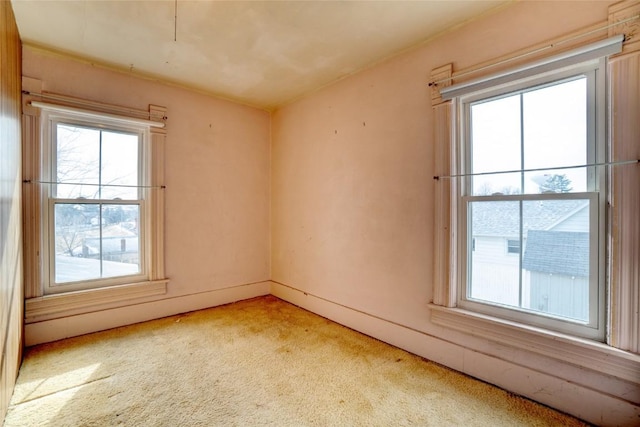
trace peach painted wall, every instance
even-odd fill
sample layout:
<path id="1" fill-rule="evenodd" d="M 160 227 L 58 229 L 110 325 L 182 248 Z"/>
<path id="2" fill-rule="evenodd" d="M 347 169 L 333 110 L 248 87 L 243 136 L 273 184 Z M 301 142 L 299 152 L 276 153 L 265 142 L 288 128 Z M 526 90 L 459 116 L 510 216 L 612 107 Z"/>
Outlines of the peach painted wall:
<path id="1" fill-rule="evenodd" d="M 585 4 L 577 2 L 523 2 L 473 23 L 423 46 L 342 81 L 275 112 L 273 118 L 272 217 L 273 227 L 272 260 L 272 279 L 327 299 L 423 330 L 429 330 L 426 306 L 431 299 L 432 260 L 434 252 L 432 231 L 434 210 L 433 117 L 428 83 L 431 70 L 450 62 L 459 69 L 530 46 L 607 19 L 607 8 L 611 2 L 599 1 Z"/>
<path id="2" fill-rule="evenodd" d="M 130 310 L 76 317 L 72 320 L 49 322 L 48 330 L 68 329 L 70 335 L 117 326 L 116 318 L 123 324 L 206 307 L 258 294 L 268 293 L 268 283 L 253 291 L 230 295 L 228 290 L 237 287 L 247 290 L 246 285 L 268 280 L 270 272 L 270 113 L 150 80 L 135 77 L 25 46 L 23 62 L 23 75 L 42 81 L 42 90 L 122 106 L 147 109 L 149 103 L 167 107 L 167 134 L 165 146 L 165 219 L 165 271 L 169 280 L 167 296 L 150 299 L 164 304 L 138 305 Z M 27 342 L 32 343 L 50 339 L 37 336 L 44 327 L 27 324 Z M 215 291 L 226 292 L 226 296 L 216 298 Z"/>
<path id="3" fill-rule="evenodd" d="M 459 370 L 597 423 L 625 423 L 639 416 L 640 388 L 607 376 L 605 372 L 591 372 L 485 339 L 450 330 L 431 323 L 428 305 L 432 298 L 432 262 L 438 248 L 433 245 L 434 191 L 434 120 L 428 83 L 431 70 L 452 62 L 456 71 L 607 21 L 610 2 L 522 1 L 512 5 L 432 41 L 328 87 L 274 112 L 272 125 L 272 293 L 346 325 Z"/>

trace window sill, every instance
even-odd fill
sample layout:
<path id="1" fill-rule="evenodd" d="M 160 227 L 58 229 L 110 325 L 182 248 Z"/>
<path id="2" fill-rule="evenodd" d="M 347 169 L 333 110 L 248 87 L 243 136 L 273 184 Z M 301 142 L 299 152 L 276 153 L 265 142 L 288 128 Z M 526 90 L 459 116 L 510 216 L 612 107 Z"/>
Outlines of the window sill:
<path id="1" fill-rule="evenodd" d="M 84 313 L 97 310 L 107 305 L 123 305 L 123 301 L 127 303 L 135 299 L 166 294 L 168 279 L 158 280 L 87 290 L 50 295 L 26 299 L 25 304 L 25 323 L 31 323 L 72 314 Z"/>
<path id="2" fill-rule="evenodd" d="M 438 325 L 514 347 L 532 352 L 551 358 L 613 376 L 636 384 L 640 384 L 638 373 L 640 369 L 640 355 L 635 354 L 617 349 L 598 342 L 577 338 L 562 334 L 480 314 L 457 308 L 449 308 L 430 304 L 432 322 Z"/>

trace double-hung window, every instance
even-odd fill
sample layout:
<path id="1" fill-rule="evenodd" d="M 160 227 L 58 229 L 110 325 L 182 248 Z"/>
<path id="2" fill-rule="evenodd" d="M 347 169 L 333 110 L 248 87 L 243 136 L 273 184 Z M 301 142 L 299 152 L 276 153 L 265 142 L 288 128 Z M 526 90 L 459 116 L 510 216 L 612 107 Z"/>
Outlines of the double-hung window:
<path id="1" fill-rule="evenodd" d="M 166 293 L 167 279 L 164 272 L 164 177 L 165 107 L 150 106 L 148 111 L 109 105 L 53 94 L 46 94 L 64 104 L 52 104 L 40 101 L 28 94 L 25 101 L 23 119 L 25 146 L 24 166 L 25 256 L 25 319 L 29 322 L 128 304 L 132 301 Z"/>
<path id="2" fill-rule="evenodd" d="M 148 129 L 143 126 L 118 125 L 97 119 L 87 121 L 68 115 L 49 115 L 47 123 L 48 151 L 48 173 L 51 184 L 44 187 L 47 203 L 44 219 L 46 244 L 48 248 L 48 278 L 45 293 L 51 293 L 143 281 L 146 274 L 146 251 L 145 238 L 146 229 L 144 184 L 147 180 L 145 163 L 145 147 L 149 140 Z"/>
<path id="3" fill-rule="evenodd" d="M 541 71 L 507 74 L 498 79 L 467 88 L 452 96 L 458 117 L 457 146 L 453 151 L 457 174 L 454 182 L 456 243 L 456 307 L 522 324 L 601 341 L 606 339 L 606 231 L 607 169 L 601 165 L 606 162 L 606 62 L 601 56 L 555 66 L 545 65 Z"/>
<path id="4" fill-rule="evenodd" d="M 603 269 L 600 261 L 603 257 L 604 176 L 602 168 L 581 165 L 597 163 L 604 155 L 603 142 L 598 133 L 604 123 L 602 119 L 603 104 L 598 105 L 599 97 L 597 91 L 602 82 L 597 63 L 507 86 L 494 91 L 476 93 L 459 99 L 464 126 L 461 168 L 467 175 L 460 183 L 461 214 L 460 218 L 462 269 L 459 306 L 594 338 L 601 338 L 604 303 Z M 473 239 L 476 246 L 471 250 Z"/>

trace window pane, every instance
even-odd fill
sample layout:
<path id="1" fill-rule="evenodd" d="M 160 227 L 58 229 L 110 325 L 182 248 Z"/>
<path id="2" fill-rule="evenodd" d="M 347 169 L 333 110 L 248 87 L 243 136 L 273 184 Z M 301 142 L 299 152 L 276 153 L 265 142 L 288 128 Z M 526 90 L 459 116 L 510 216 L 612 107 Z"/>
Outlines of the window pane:
<path id="1" fill-rule="evenodd" d="M 471 268 L 469 274 L 468 294 L 469 298 L 518 307 L 520 299 L 520 255 L 520 201 L 489 201 L 487 202 L 470 202 L 468 207 L 471 217 L 469 239 L 475 242 L 475 247 L 471 254 Z"/>
<path id="2" fill-rule="evenodd" d="M 54 208 L 55 224 L 55 280 L 57 284 L 136 274 L 140 272 L 139 241 L 139 205 L 115 205 L 56 203 Z"/>
<path id="3" fill-rule="evenodd" d="M 139 205 L 110 205 L 104 204 L 102 208 L 102 245 L 103 277 L 110 277 L 136 274 L 140 272 L 139 221 Z"/>
<path id="4" fill-rule="evenodd" d="M 101 183 L 107 185 L 120 185 L 137 186 L 139 174 L 138 171 L 138 135 L 103 131 L 102 140 L 102 158 Z M 117 199 L 133 200 L 138 199 L 138 188 L 116 187 L 112 187 L 106 186 L 101 189 L 102 192 L 101 199 Z"/>
<path id="5" fill-rule="evenodd" d="M 58 124 L 56 128 L 57 132 L 56 149 L 56 181 L 74 183 L 67 185 L 56 185 L 56 198 L 94 198 L 98 197 L 99 170 L 100 156 L 100 131 L 66 124 Z M 93 184 L 88 186 L 78 184 Z"/>
<path id="6" fill-rule="evenodd" d="M 471 105 L 471 142 L 472 146 L 471 155 L 471 172 L 475 174 L 480 173 L 499 171 L 517 170 L 521 169 L 521 153 L 520 95 L 516 95 Z M 473 177 L 473 195 L 485 195 L 498 193 L 509 194 L 521 194 L 521 182 L 520 173 L 514 174 L 496 174 L 477 176 Z"/>
<path id="7" fill-rule="evenodd" d="M 582 165 L 587 163 L 587 99 L 586 77 L 523 93 L 523 107 L 524 169 L 548 168 L 566 166 Z M 586 168 L 545 171 L 525 173 L 525 191 L 529 193 L 552 192 L 587 192 L 587 177 Z"/>
<path id="8" fill-rule="evenodd" d="M 468 239 L 473 244 L 470 257 L 471 267 L 469 274 L 468 298 L 497 304 L 510 306 L 587 323 L 589 319 L 589 199 L 564 200 L 505 201 L 470 202 L 468 207 L 471 218 L 471 228 Z"/>
<path id="9" fill-rule="evenodd" d="M 579 199 L 575 200 L 561 200 L 527 201 L 523 202 L 523 223 L 526 240 L 523 256 L 523 281 L 525 289 L 524 307 L 540 312 L 587 322 L 589 317 L 589 200 Z"/>
<path id="10" fill-rule="evenodd" d="M 61 204 L 55 204 L 55 273 L 55 283 L 70 282 L 100 278 L 100 264 L 99 259 L 100 249 L 99 245 L 92 245 L 87 239 L 99 232 L 100 224 L 100 210 L 97 204 Z"/>

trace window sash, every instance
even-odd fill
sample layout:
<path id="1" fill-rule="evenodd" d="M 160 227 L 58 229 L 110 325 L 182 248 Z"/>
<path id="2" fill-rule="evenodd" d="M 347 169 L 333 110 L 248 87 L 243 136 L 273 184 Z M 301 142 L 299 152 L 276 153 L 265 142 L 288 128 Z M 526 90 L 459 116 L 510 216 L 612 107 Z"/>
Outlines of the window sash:
<path id="1" fill-rule="evenodd" d="M 58 168 L 59 160 L 57 155 L 58 151 L 58 125 L 65 125 L 101 132 L 99 152 L 99 167 L 103 166 L 102 161 L 103 157 L 102 136 L 102 132 L 118 133 L 137 137 L 137 162 L 136 166 L 137 172 L 136 181 L 133 186 L 137 191 L 136 197 L 125 199 L 126 200 L 134 200 L 143 198 L 142 189 L 146 181 L 144 172 L 145 166 L 144 156 L 145 152 L 145 142 L 148 137 L 147 132 L 143 129 L 135 127 L 128 127 L 103 124 L 99 121 L 89 122 L 75 118 L 67 118 L 55 117 L 50 120 L 51 150 L 48 154 L 50 158 L 50 182 L 57 182 Z M 76 184 L 89 187 L 94 187 L 100 194 L 102 189 L 111 187 L 115 188 L 122 187 L 118 185 L 103 184 L 101 172 L 99 170 L 98 183 L 82 182 L 82 178 L 61 182 L 60 185 L 71 185 Z M 48 193 L 50 197 L 58 197 L 58 184 L 52 184 L 48 189 Z M 121 186 L 126 189 L 129 186 Z M 94 199 L 98 199 L 102 197 L 95 197 Z"/>
<path id="2" fill-rule="evenodd" d="M 488 315 L 492 315 L 521 323 L 598 340 L 604 339 L 601 323 L 603 317 L 604 301 L 604 286 L 598 285 L 602 283 L 603 268 L 599 260 L 599 253 L 600 241 L 598 234 L 599 214 L 599 204 L 600 194 L 593 192 L 583 193 L 539 194 L 495 196 L 478 196 L 462 197 L 459 206 L 461 220 L 458 225 L 460 254 L 458 275 L 461 279 L 458 284 L 457 292 L 458 296 L 457 306 L 469 310 Z M 469 233 L 470 229 L 471 216 L 468 212 L 469 204 L 476 202 L 508 202 L 563 201 L 566 200 L 589 200 L 588 212 L 589 216 L 589 285 L 588 289 L 589 301 L 588 309 L 589 315 L 589 320 L 585 322 L 574 320 L 566 319 L 558 315 L 547 314 L 530 309 L 473 298 L 469 296 L 470 288 L 470 269 L 472 265 L 472 258 L 474 254 L 473 241 L 474 236 Z M 523 257 L 523 249 L 514 256 Z M 518 269 L 522 270 L 521 260 Z M 478 249 L 476 240 L 475 253 Z"/>
<path id="3" fill-rule="evenodd" d="M 143 281 L 148 277 L 147 252 L 145 237 L 144 215 L 145 211 L 145 201 L 141 199 L 122 201 L 108 199 L 104 200 L 91 199 L 87 200 L 49 198 L 48 214 L 49 222 L 47 229 L 49 246 L 48 267 L 48 279 L 45 289 L 45 294 L 49 294 L 111 286 Z M 56 257 L 56 241 L 57 233 L 55 221 L 55 207 L 62 204 L 96 205 L 100 211 L 104 205 L 115 205 L 130 206 L 134 205 L 138 207 L 138 264 L 138 273 L 90 278 L 84 280 L 61 282 L 56 282 Z M 101 263 L 105 262 L 103 258 L 104 252 L 100 250 L 100 256 L 97 260 Z M 105 238 L 100 234 L 99 238 L 102 245 Z"/>

